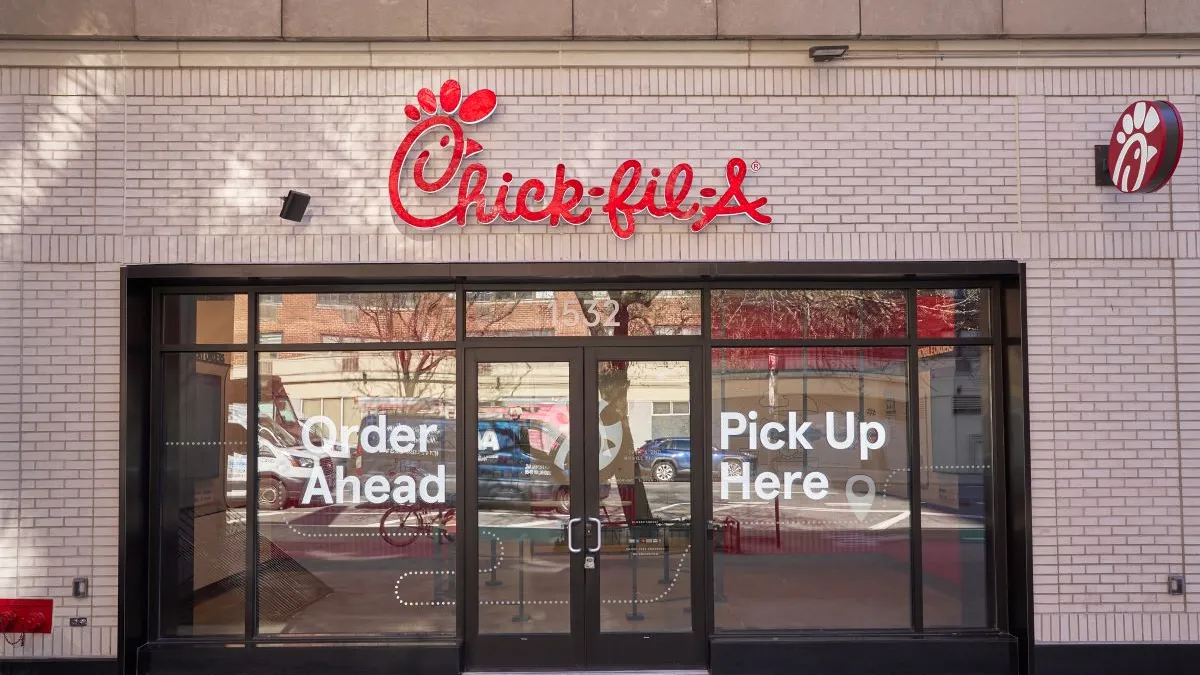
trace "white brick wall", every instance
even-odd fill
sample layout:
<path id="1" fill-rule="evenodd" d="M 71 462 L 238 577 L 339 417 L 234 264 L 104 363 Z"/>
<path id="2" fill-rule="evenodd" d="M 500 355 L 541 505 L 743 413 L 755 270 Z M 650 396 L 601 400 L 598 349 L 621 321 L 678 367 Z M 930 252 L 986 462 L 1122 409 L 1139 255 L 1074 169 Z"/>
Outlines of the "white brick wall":
<path id="1" fill-rule="evenodd" d="M 1200 153 L 1190 141 L 1171 188 L 1150 196 L 1124 196 L 1092 186 L 1092 145 L 1105 141 L 1118 110 L 1134 97 L 1168 96 L 1182 109 L 1189 129 L 1198 128 L 1197 69 L 899 69 L 895 68 L 334 70 L 246 69 L 73 70 L 0 68 L 0 405 L 0 540 L 0 595 L 49 595 L 59 603 L 58 624 L 79 610 L 95 628 L 61 630 L 24 648 L 27 655 L 110 655 L 115 653 L 119 270 L 122 264 L 182 262 L 638 260 L 1019 259 L 1028 262 L 1036 628 L 1039 641 L 1200 640 L 1200 601 L 1165 595 L 1165 574 L 1182 570 L 1200 584 L 1200 452 L 1191 436 L 1200 430 Z M 499 171 L 546 178 L 560 159 L 586 184 L 605 182 L 618 161 L 632 156 L 665 169 L 684 159 L 698 168 L 698 186 L 719 179 L 728 156 L 761 161 L 763 169 L 746 180 L 747 194 L 770 197 L 771 227 L 719 220 L 699 235 L 674 222 L 642 222 L 632 241 L 619 242 L 600 218 L 580 228 L 535 225 L 450 227 L 430 234 L 398 225 L 389 208 L 385 176 L 394 150 L 408 127 L 402 111 L 420 86 L 435 87 L 449 76 L 498 90 L 501 106 L 493 118 L 472 130 L 497 185 Z M 296 225 L 278 220 L 278 197 L 291 187 L 313 193 L 312 222 Z M 70 600 L 70 578 L 91 576 L 92 598 Z M 49 436 L 63 427 L 46 410 L 54 400 L 71 442 Z"/>

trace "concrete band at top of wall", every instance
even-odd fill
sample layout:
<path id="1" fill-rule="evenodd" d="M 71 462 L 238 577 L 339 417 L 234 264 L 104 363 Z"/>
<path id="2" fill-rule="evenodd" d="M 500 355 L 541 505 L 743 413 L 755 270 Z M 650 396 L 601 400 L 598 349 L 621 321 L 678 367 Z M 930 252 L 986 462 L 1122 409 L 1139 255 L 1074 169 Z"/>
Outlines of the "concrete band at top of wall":
<path id="1" fill-rule="evenodd" d="M 120 37 L 152 40 L 174 38 L 288 40 L 377 39 L 408 41 L 475 39 L 518 39 L 725 38 L 868 37 L 1123 36 L 1200 34 L 1200 7 L 1190 0 L 983 0 L 603 0 L 338 0 L 335 11 L 327 0 L 6 0 L 0 4 L 0 37 Z"/>

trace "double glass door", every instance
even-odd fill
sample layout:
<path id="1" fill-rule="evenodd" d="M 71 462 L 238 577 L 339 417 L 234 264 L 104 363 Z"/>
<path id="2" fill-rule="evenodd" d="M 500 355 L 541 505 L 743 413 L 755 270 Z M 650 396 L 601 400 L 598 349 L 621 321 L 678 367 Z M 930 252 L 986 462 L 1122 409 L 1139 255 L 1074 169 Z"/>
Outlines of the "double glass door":
<path id="1" fill-rule="evenodd" d="M 704 530 L 701 515 L 704 481 L 711 471 L 711 454 L 700 447 L 699 353 L 691 348 L 577 348 L 468 350 L 466 377 L 466 482 L 460 493 L 466 502 L 459 510 L 468 569 L 477 562 L 479 574 L 467 579 L 466 656 L 468 668 L 674 666 L 704 664 Z"/>

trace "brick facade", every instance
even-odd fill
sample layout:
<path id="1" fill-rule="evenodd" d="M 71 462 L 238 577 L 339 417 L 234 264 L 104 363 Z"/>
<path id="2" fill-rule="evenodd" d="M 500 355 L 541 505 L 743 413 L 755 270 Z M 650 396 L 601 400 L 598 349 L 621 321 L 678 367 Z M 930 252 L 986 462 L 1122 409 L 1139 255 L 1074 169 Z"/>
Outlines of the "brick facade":
<path id="1" fill-rule="evenodd" d="M 0 69 L 0 314 L 0 451 L 8 461 L 0 485 L 0 595 L 54 596 L 58 623 L 87 614 L 91 625 L 31 640 L 20 654 L 38 657 L 116 654 L 119 266 L 144 263 L 658 260 L 1020 260 L 1028 263 L 1030 410 L 1032 439 L 1036 637 L 1041 642 L 1200 640 L 1198 598 L 1166 595 L 1166 574 L 1198 572 L 1194 548 L 1200 540 L 1200 451 L 1190 436 L 1200 425 L 1200 299 L 1200 155 L 1190 141 L 1171 187 L 1150 196 L 1124 196 L 1092 185 L 1092 144 L 1105 142 L 1118 113 L 1133 98 L 1165 95 L 1182 110 L 1188 130 L 1197 128 L 1196 69 L 1046 68 L 578 68 L 460 69 Z M 769 227 L 721 218 L 697 235 L 675 221 L 642 220 L 632 240 L 617 241 L 600 214 L 585 226 L 478 225 L 419 233 L 394 219 L 387 196 L 386 169 L 408 126 L 403 110 L 421 86 L 437 87 L 447 76 L 460 78 L 466 90 L 490 86 L 501 96 L 497 114 L 471 132 L 482 143 L 494 190 L 500 172 L 551 179 L 558 160 L 587 184 L 605 181 L 622 158 L 634 157 L 665 170 L 680 160 L 696 166 L 698 185 L 721 184 L 725 160 L 738 155 L 763 166 L 745 182 L 748 196 L 768 196 Z M 311 219 L 299 225 L 277 219 L 280 195 L 293 188 L 312 193 Z M 70 579 L 90 576 L 91 598 L 70 599 Z M 441 192 L 426 201 L 432 208 L 450 197 Z"/>

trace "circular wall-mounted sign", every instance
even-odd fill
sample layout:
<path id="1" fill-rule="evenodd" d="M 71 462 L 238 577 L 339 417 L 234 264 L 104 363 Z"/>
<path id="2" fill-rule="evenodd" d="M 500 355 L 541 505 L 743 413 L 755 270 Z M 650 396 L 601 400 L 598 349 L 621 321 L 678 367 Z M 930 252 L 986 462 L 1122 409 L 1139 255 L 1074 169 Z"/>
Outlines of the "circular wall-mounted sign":
<path id="1" fill-rule="evenodd" d="M 1114 129 L 1109 145 L 1108 166 L 1114 185 L 1121 191 L 1127 193 L 1153 193 L 1167 184 L 1176 169 L 1182 152 L 1183 132 L 1181 117 L 1176 107 L 1169 102 L 1143 100 L 1130 105 L 1121 115 Z"/>

